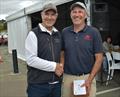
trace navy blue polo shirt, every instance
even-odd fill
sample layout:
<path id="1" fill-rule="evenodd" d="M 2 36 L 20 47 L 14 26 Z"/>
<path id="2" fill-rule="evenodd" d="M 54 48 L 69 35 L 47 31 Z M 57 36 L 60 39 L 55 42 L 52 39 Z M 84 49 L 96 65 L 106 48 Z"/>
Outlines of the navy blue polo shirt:
<path id="1" fill-rule="evenodd" d="M 83 74 L 90 73 L 94 64 L 95 60 L 95 53 L 98 53 L 103 52 L 102 45 L 102 41 L 101 36 L 98 30 L 90 26 L 88 26 L 86 25 L 82 31 L 80 31 L 77 33 L 73 31 L 73 26 L 70 26 L 64 29 L 62 33 L 63 39 L 63 48 L 65 52 L 65 60 L 64 69 L 65 73 L 70 74 L 76 75 L 77 74 Z"/>

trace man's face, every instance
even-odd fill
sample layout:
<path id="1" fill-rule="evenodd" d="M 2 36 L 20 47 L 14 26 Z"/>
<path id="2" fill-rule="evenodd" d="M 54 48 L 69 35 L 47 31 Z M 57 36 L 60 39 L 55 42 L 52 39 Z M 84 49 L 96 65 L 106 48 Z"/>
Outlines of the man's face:
<path id="1" fill-rule="evenodd" d="M 51 27 L 55 24 L 58 14 L 57 16 L 57 12 L 56 14 L 53 10 L 50 10 L 46 11 L 44 13 L 44 10 L 41 14 L 42 18 L 42 23 L 43 23 L 45 27 Z"/>
<path id="2" fill-rule="evenodd" d="M 74 25 L 80 25 L 84 23 L 86 18 L 87 18 L 87 14 L 86 14 L 85 10 L 77 6 L 72 9 L 74 10 L 71 10 L 71 15 L 70 13 L 72 21 Z"/>

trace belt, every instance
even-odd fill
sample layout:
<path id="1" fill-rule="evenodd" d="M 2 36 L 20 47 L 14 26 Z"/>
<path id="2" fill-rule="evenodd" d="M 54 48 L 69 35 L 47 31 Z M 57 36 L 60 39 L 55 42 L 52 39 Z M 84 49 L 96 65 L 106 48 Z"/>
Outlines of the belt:
<path id="1" fill-rule="evenodd" d="M 79 74 L 70 74 L 68 75 L 80 76 L 85 75 L 90 73 L 79 73 L 81 74 L 77 73 Z"/>
<path id="2" fill-rule="evenodd" d="M 81 76 L 85 74 L 72 74 L 76 76 Z"/>

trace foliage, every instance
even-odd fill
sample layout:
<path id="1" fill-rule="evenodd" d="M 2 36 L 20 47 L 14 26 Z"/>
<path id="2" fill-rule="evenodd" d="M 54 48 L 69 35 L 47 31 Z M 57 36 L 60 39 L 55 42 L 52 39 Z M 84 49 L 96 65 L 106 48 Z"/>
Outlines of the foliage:
<path id="1" fill-rule="evenodd" d="M 1 32 L 5 30 L 7 30 L 7 22 L 4 20 L 0 20 L 0 32 Z"/>

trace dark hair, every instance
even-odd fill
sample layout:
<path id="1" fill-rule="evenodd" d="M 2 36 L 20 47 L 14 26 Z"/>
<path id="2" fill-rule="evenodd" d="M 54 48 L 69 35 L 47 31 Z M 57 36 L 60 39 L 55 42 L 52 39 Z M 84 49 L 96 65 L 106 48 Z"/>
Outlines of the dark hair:
<path id="1" fill-rule="evenodd" d="M 111 44 L 112 42 L 112 38 L 109 34 L 109 36 L 106 36 L 105 40 L 106 42 L 109 37 L 111 40 Z"/>

